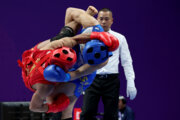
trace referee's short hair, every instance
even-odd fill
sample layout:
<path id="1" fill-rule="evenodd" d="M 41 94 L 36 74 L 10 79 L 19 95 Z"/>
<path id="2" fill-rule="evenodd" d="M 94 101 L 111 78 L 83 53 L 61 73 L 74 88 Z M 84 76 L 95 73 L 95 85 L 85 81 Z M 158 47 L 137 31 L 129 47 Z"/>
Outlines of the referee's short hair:
<path id="1" fill-rule="evenodd" d="M 113 16 L 112 12 L 113 11 L 108 8 L 103 8 L 98 11 L 101 12 L 101 11 L 104 12 L 110 12 L 112 15 Z"/>

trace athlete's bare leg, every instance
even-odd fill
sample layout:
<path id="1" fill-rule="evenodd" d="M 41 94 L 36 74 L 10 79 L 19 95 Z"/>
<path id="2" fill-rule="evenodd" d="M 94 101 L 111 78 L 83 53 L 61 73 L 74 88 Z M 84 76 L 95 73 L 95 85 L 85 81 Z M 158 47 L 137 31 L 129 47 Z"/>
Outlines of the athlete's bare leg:
<path id="1" fill-rule="evenodd" d="M 62 110 L 62 115 L 61 119 L 63 119 L 72 118 L 72 114 L 74 106 L 78 98 L 75 96 L 70 96 L 69 99 L 70 99 L 70 103 L 68 107 L 63 111 Z"/>
<path id="2" fill-rule="evenodd" d="M 89 21 L 90 25 L 92 25 L 92 23 L 91 22 L 93 22 L 94 21 L 94 18 L 93 17 L 90 17 L 90 20 L 89 17 L 86 20 L 84 20 L 86 18 L 86 16 L 93 16 L 96 15 L 98 13 L 98 10 L 94 7 L 93 6 L 89 6 L 86 11 L 82 10 L 82 9 L 78 9 L 78 8 L 69 8 L 66 10 L 66 15 L 65 15 L 65 26 L 68 26 L 71 27 L 74 31 L 75 32 L 75 35 L 81 26 L 81 24 L 84 27 L 87 27 L 83 25 L 86 24 Z M 79 14 L 82 14 L 82 13 L 85 14 L 84 12 L 86 12 L 87 15 L 85 16 L 83 14 L 82 16 L 79 16 L 77 15 L 79 13 Z M 81 21 L 87 21 L 86 23 L 85 22 L 82 23 Z M 83 18 L 82 16 L 84 16 Z M 80 19 L 80 21 L 78 21 Z M 87 26 L 89 26 L 88 24 Z M 88 19 L 88 20 L 87 20 Z M 93 19 L 93 20 L 92 19 Z M 78 21 L 78 22 L 77 22 Z"/>
<path id="3" fill-rule="evenodd" d="M 97 20 L 93 17 L 91 15 L 94 15 L 97 14 L 97 8 L 96 10 L 93 6 L 89 6 L 87 10 L 88 11 L 85 11 L 81 9 L 75 8 L 71 8 L 71 7 L 66 10 L 65 25 L 67 25 L 71 23 L 73 21 L 74 21 L 79 24 L 83 26 L 84 28 L 92 26 L 99 24 Z M 88 14 L 92 14 L 90 15 Z"/>
<path id="4" fill-rule="evenodd" d="M 93 17 L 92 16 L 97 14 L 98 12 L 96 8 L 92 6 L 89 6 L 86 11 L 82 10 L 83 9 L 73 8 L 69 8 L 66 10 L 65 21 L 65 26 L 69 26 L 70 27 L 74 30 L 75 33 L 75 35 L 82 24 L 83 28 L 90 27 L 88 26 L 93 26 L 99 24 L 97 20 Z M 48 40 L 43 42 L 42 42 L 38 45 L 38 49 L 43 49 L 47 48 L 44 46 L 49 46 L 47 45 L 51 42 Z"/>

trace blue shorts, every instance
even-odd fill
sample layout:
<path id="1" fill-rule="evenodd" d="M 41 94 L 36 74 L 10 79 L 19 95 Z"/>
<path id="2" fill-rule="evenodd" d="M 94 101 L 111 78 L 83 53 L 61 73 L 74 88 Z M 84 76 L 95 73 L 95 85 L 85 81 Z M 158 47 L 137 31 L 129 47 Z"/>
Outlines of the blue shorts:
<path id="1" fill-rule="evenodd" d="M 96 71 L 92 73 L 86 76 L 85 76 L 73 81 L 70 82 L 73 83 L 76 85 L 76 90 L 75 88 L 74 95 L 77 97 L 79 97 L 82 93 L 84 91 L 91 85 L 96 75 Z"/>

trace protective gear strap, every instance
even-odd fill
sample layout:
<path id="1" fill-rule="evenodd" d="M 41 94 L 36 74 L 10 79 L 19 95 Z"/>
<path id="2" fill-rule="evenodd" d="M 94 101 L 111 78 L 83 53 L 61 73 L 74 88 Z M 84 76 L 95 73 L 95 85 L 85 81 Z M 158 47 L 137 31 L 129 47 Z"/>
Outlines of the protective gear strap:
<path id="1" fill-rule="evenodd" d="M 29 61 L 30 61 L 34 62 L 32 63 L 35 64 L 35 66 L 30 72 L 28 76 L 30 76 L 36 69 L 39 70 L 39 71 L 42 75 L 44 70 L 41 65 L 46 61 L 48 60 L 52 53 L 51 51 L 50 53 L 45 56 L 41 56 L 44 58 L 40 59 L 40 60 L 37 64 L 36 62 L 33 58 L 33 54 L 29 57 Z M 25 73 L 26 66 L 26 63 L 23 64 L 19 59 L 18 61 L 17 61 L 19 65 L 22 69 Z"/>

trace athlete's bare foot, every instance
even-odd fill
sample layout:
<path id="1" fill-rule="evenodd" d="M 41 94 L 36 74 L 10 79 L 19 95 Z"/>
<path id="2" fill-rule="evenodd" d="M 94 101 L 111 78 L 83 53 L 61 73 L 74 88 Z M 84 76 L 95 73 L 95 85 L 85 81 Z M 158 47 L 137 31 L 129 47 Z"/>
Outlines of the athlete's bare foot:
<path id="1" fill-rule="evenodd" d="M 86 11 L 86 13 L 92 16 L 96 15 L 98 12 L 98 10 L 93 6 L 89 6 Z"/>

